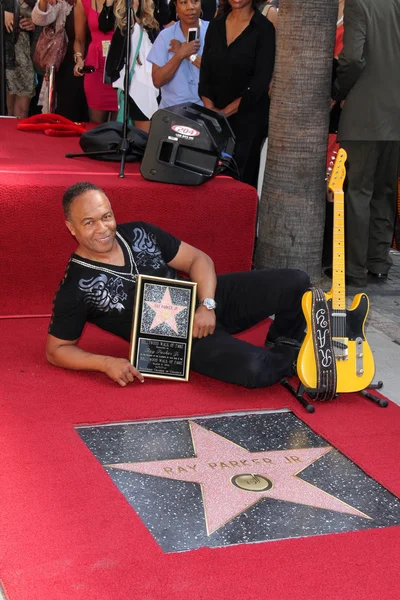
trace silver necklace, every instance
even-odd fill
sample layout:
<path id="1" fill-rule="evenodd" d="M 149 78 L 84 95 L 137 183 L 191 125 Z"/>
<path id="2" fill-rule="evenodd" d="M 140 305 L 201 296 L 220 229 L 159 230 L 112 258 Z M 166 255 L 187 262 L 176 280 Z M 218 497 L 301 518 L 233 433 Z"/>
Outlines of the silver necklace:
<path id="1" fill-rule="evenodd" d="M 125 239 L 124 239 L 117 230 L 116 235 L 126 248 L 130 263 L 130 273 L 122 273 L 106 267 L 104 266 L 99 266 L 88 263 L 82 259 L 72 258 L 71 261 L 83 266 L 96 270 L 104 272 L 120 277 L 125 280 L 132 282 L 136 282 L 139 272 L 135 261 L 131 249 Z"/>

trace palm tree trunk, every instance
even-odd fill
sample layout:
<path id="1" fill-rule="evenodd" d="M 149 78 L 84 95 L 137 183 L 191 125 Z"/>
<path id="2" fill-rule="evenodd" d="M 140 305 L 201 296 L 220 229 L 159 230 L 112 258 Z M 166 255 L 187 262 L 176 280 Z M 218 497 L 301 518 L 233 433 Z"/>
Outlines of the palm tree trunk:
<path id="1" fill-rule="evenodd" d="M 281 267 L 300 268 L 306 271 L 314 281 L 321 279 L 321 263 L 326 197 L 325 174 L 333 55 L 338 4 L 338 0 L 280 0 L 276 63 L 270 111 L 269 140 L 268 153 L 260 206 L 259 235 L 255 260 L 256 267 Z"/>

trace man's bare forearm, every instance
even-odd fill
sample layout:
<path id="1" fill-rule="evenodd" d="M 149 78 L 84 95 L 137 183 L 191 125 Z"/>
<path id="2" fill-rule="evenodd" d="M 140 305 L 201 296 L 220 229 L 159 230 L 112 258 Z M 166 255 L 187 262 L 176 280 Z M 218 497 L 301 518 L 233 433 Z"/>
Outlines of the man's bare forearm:
<path id="1" fill-rule="evenodd" d="M 217 281 L 214 264 L 211 258 L 203 252 L 200 256 L 196 257 L 191 266 L 189 272 L 190 279 L 198 284 L 197 289 L 197 294 L 199 299 L 202 300 L 205 298 L 214 298 Z"/>
<path id="2" fill-rule="evenodd" d="M 51 351 L 46 351 L 47 360 L 54 366 L 60 367 L 73 370 L 80 370 L 106 372 L 106 364 L 108 359 L 113 358 L 106 356 L 87 352 L 75 345 L 61 345 Z"/>
<path id="3" fill-rule="evenodd" d="M 64 342 L 50 335 L 47 340 L 46 355 L 49 362 L 55 366 L 73 370 L 88 371 L 98 371 L 104 373 L 111 379 L 123 387 L 137 379 L 143 383 L 144 379 L 140 372 L 132 365 L 128 359 L 101 355 L 87 352 L 79 348 L 76 344 L 78 340 L 71 342 Z"/>

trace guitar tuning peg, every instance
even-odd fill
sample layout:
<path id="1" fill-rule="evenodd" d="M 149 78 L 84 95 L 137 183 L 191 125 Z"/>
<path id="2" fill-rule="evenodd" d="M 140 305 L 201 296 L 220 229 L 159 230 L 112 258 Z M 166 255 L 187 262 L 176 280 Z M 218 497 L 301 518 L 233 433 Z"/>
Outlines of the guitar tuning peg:
<path id="1" fill-rule="evenodd" d="M 328 173 L 331 173 L 332 172 L 332 168 L 330 167 L 327 169 Z"/>
<path id="2" fill-rule="evenodd" d="M 331 166 L 335 165 L 334 164 L 334 162 L 332 161 L 328 164 Z"/>

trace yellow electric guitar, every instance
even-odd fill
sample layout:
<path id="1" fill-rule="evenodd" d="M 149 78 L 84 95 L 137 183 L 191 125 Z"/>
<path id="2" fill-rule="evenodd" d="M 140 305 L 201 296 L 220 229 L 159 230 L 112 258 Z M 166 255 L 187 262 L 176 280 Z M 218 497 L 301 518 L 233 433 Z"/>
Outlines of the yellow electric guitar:
<path id="1" fill-rule="evenodd" d="M 369 309 L 369 301 L 367 295 L 362 293 L 356 295 L 350 308 L 346 310 L 345 279 L 345 239 L 343 183 L 346 175 L 345 164 L 347 154 L 343 149 L 339 149 L 328 186 L 334 197 L 333 252 L 332 288 L 325 296 L 329 313 L 331 339 L 330 350 L 323 349 L 324 331 L 317 331 L 317 344 L 314 338 L 316 329 L 312 319 L 320 319 L 320 314 L 312 315 L 313 303 L 313 291 L 308 291 L 303 295 L 302 306 L 307 325 L 307 333 L 299 354 L 297 364 L 297 373 L 302 384 L 307 388 L 314 389 L 318 387 L 316 352 L 320 352 L 319 361 L 330 362 L 332 350 L 336 366 L 336 393 L 360 391 L 368 387 L 374 376 L 375 369 L 373 355 L 365 337 L 364 326 Z"/>

